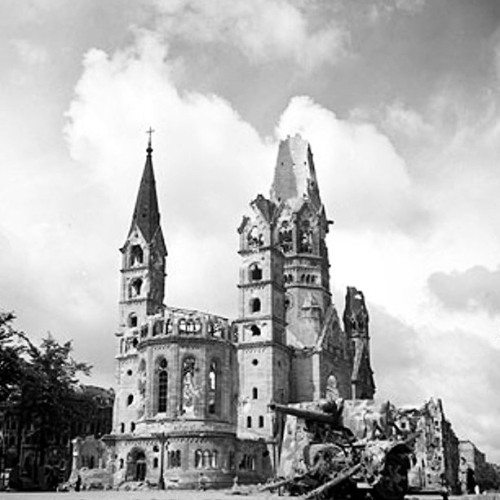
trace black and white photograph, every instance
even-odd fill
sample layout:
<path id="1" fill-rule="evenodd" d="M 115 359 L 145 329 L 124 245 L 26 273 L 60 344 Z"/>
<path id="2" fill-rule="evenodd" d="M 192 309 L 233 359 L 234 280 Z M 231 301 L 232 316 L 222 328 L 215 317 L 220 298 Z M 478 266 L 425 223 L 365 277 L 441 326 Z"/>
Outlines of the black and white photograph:
<path id="1" fill-rule="evenodd" d="M 500 0 L 0 0 L 0 499 L 12 500 L 65 498 L 77 500 L 221 500 L 229 496 L 268 500 L 290 495 L 305 500 L 397 500 L 500 499 Z"/>

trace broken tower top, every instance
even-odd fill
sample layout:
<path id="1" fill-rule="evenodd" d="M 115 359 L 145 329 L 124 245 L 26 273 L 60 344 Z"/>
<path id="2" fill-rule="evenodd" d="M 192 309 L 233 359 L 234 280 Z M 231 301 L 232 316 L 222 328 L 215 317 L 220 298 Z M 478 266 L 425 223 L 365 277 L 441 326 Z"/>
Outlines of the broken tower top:
<path id="1" fill-rule="evenodd" d="M 306 198 L 321 207 L 321 203 L 314 164 L 313 157 L 309 143 L 298 134 L 293 137 L 289 136 L 284 140 L 280 142 L 279 149 L 274 178 L 270 195 L 271 199 L 277 203 L 297 198 Z"/>

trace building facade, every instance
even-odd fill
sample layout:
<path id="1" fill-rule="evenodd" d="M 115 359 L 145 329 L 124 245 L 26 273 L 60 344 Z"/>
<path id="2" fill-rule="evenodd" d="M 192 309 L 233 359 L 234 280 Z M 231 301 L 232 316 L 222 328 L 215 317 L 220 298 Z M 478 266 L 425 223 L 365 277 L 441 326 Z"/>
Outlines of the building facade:
<path id="1" fill-rule="evenodd" d="M 369 354 L 368 317 L 362 293 L 349 288 L 343 328 L 331 296 L 328 253 L 326 239 L 330 224 L 322 204 L 311 149 L 299 135 L 281 141 L 270 198 L 260 195 L 250 204 L 251 213 L 244 217 L 238 230 L 240 263 L 238 317 L 233 320 L 202 312 L 177 308 L 164 304 L 167 249 L 160 222 L 160 215 L 150 142 L 130 228 L 122 249 L 120 322 L 116 335 L 116 393 L 112 432 L 105 438 L 109 451 L 106 466 L 112 474 L 114 485 L 135 481 L 186 488 L 208 483 L 213 487 L 230 486 L 236 476 L 242 482 L 262 481 L 273 475 L 276 462 L 276 422 L 268 407 L 271 402 L 294 403 L 328 398 L 372 397 L 375 389 Z"/>

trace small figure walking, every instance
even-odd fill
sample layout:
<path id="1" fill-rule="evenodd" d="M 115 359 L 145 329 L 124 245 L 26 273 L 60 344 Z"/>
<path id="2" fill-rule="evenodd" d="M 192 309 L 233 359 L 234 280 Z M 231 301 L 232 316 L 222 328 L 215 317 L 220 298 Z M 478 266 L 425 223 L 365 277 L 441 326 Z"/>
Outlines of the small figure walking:
<path id="1" fill-rule="evenodd" d="M 203 474 L 205 473 L 200 473 L 199 482 L 199 490 L 204 491 L 207 489 L 207 477 Z"/>
<path id="2" fill-rule="evenodd" d="M 79 474 L 75 483 L 75 491 L 80 491 L 82 482 L 82 479 L 80 475 Z"/>

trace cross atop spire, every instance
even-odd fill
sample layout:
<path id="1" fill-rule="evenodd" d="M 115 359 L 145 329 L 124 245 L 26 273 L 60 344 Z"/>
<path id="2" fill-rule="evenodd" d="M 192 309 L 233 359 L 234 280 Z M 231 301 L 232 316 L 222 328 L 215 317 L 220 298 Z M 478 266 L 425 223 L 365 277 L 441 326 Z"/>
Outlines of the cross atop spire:
<path id="1" fill-rule="evenodd" d="M 146 132 L 148 135 L 148 145 L 147 152 L 150 156 L 153 150 L 152 147 L 152 134 L 156 131 L 150 127 L 149 128 Z"/>
<path id="2" fill-rule="evenodd" d="M 160 217 L 156 189 L 156 184 L 153 170 L 151 136 L 154 131 L 151 127 L 147 132 L 149 136 L 146 161 L 140 185 L 133 216 L 132 226 L 136 223 L 147 241 L 150 242 L 158 229 L 160 225 Z"/>

